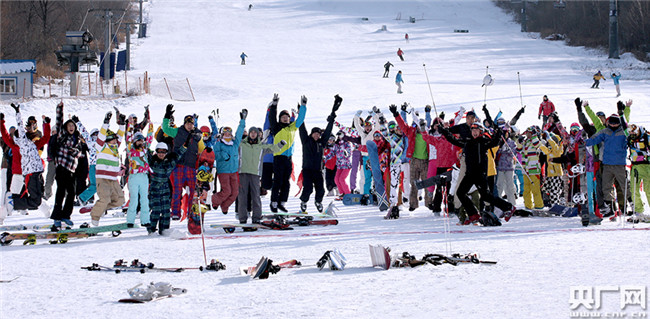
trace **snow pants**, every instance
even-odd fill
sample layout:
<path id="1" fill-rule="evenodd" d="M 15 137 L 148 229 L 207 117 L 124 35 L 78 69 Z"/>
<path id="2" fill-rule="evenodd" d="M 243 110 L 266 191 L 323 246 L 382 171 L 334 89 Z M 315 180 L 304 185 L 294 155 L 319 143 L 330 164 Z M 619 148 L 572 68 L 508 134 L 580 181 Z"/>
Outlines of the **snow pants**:
<path id="1" fill-rule="evenodd" d="M 423 159 L 411 158 L 410 165 L 410 174 L 411 190 L 409 196 L 409 208 L 419 208 L 418 190 L 415 184 L 416 180 L 417 181 L 425 180 L 427 178 L 428 168 L 428 160 Z M 425 205 L 429 207 L 432 201 L 430 193 L 426 188 L 425 190 Z"/>
<path id="2" fill-rule="evenodd" d="M 544 192 L 548 194 L 551 204 L 556 203 L 560 203 L 561 198 L 563 197 L 563 193 L 564 189 L 563 184 L 564 183 L 561 176 L 554 176 L 552 177 L 546 177 L 544 184 Z"/>
<path id="3" fill-rule="evenodd" d="M 246 223 L 248 218 L 248 202 L 251 201 L 252 223 L 259 223 L 262 217 L 262 210 L 260 194 L 260 176 L 251 174 L 244 174 L 239 174 L 239 183 L 238 202 L 237 217 L 240 223 Z"/>
<path id="4" fill-rule="evenodd" d="M 108 209 L 122 206 L 125 201 L 124 194 L 119 181 L 117 180 L 97 179 L 97 194 L 99 198 L 95 203 L 90 213 L 92 220 L 100 220 L 100 219 Z M 131 206 L 138 206 L 137 205 L 128 205 Z M 57 173 L 57 179 L 59 174 Z"/>
<path id="5" fill-rule="evenodd" d="M 435 186 L 429 187 L 429 189 L 435 187 L 435 194 L 433 200 L 433 207 L 432 211 L 435 212 L 441 212 L 441 207 L 443 196 L 443 189 L 442 185 L 440 186 Z M 449 167 L 437 167 L 436 171 L 432 177 L 440 174 L 444 173 L 450 169 Z M 445 184 L 446 188 L 446 192 L 448 196 L 450 190 L 451 184 L 451 180 L 447 180 Z"/>
<path id="6" fill-rule="evenodd" d="M 371 192 L 371 188 L 373 176 L 372 171 L 369 164 L 369 158 L 366 154 L 366 156 L 362 156 L 362 165 L 361 163 L 363 170 L 363 194 L 370 194 Z"/>
<path id="7" fill-rule="evenodd" d="M 357 184 L 357 175 L 361 161 L 361 154 L 359 150 L 355 150 L 352 154 L 352 168 L 350 172 L 350 190 L 352 191 L 356 190 Z"/>
<path id="8" fill-rule="evenodd" d="M 351 169 L 345 169 L 337 168 L 336 174 L 335 177 L 335 181 L 337 188 L 341 194 L 350 194 L 350 188 L 349 188 L 346 180 L 349 174 Z"/>
<path id="9" fill-rule="evenodd" d="M 390 191 L 389 202 L 391 207 L 394 207 L 398 205 L 400 199 L 398 196 L 399 192 L 399 188 L 401 169 L 401 163 L 390 163 Z"/>
<path id="10" fill-rule="evenodd" d="M 25 177 L 25 184 L 23 189 L 20 194 L 14 194 L 13 197 L 14 210 L 36 210 L 41 204 L 43 194 L 44 180 L 43 182 L 42 172 L 36 172 L 38 173 L 33 173 Z"/>
<path id="11" fill-rule="evenodd" d="M 541 194 L 540 175 L 529 175 L 524 178 L 524 204 L 527 209 L 543 209 L 544 205 Z"/>
<path id="12" fill-rule="evenodd" d="M 644 191 L 646 196 L 646 200 L 650 203 L 650 164 L 633 164 L 631 174 L 632 172 L 632 180 L 634 191 L 634 206 L 635 212 L 640 213 L 644 213 L 644 205 L 641 199 L 640 189 L 641 184 L 643 184 Z"/>
<path id="13" fill-rule="evenodd" d="M 323 176 L 322 172 L 319 170 L 303 169 L 302 173 L 303 177 L 303 190 L 300 199 L 303 202 L 308 202 L 311 195 L 315 188 L 315 203 L 321 203 L 323 199 L 325 192 Z"/>
<path id="14" fill-rule="evenodd" d="M 158 228 L 161 232 L 166 229 L 170 229 L 171 212 L 170 214 L 171 202 L 171 186 L 169 182 L 159 183 L 151 182 L 149 190 L 149 202 L 151 210 L 150 218 L 150 224 L 152 229 Z"/>
<path id="15" fill-rule="evenodd" d="M 219 173 L 217 177 L 221 186 L 221 190 L 217 193 L 212 195 L 212 205 L 214 208 L 219 207 L 224 214 L 228 212 L 229 207 L 234 203 L 237 198 L 239 194 L 239 177 L 238 173 Z M 246 213 L 248 211 L 246 209 L 242 212 Z M 247 204 L 247 200 L 243 204 Z"/>
<path id="16" fill-rule="evenodd" d="M 593 214 L 595 212 L 595 208 L 596 186 L 596 180 L 593 172 L 586 172 L 587 193 L 588 205 L 588 209 L 590 214 Z"/>
<path id="17" fill-rule="evenodd" d="M 326 167 L 325 172 L 325 181 L 327 190 L 330 191 L 336 187 L 337 187 L 335 180 L 336 173 L 336 169 L 327 169 Z M 303 177 L 303 185 L 304 183 L 304 175 Z"/>
<path id="18" fill-rule="evenodd" d="M 53 160 L 47 162 L 47 172 L 45 180 L 45 188 L 44 195 L 45 199 L 49 199 L 52 195 L 52 188 L 55 181 L 56 171 L 56 165 L 54 161 Z"/>
<path id="19" fill-rule="evenodd" d="M 129 175 L 128 185 L 130 200 L 126 219 L 127 223 L 134 223 L 136 217 L 138 205 L 140 205 L 140 221 L 141 225 L 150 224 L 150 214 L 148 192 L 149 194 L 149 180 L 146 173 L 137 173 Z"/>
<path id="20" fill-rule="evenodd" d="M 510 211 L 513 206 L 506 201 L 498 197 L 494 197 L 490 191 L 487 184 L 487 178 L 482 172 L 477 172 L 467 171 L 458 188 L 457 192 L 455 193 L 458 197 L 463 207 L 467 211 L 468 217 L 479 213 L 468 193 L 471 187 L 475 185 L 480 195 L 480 200 L 493 205 L 505 212 Z"/>
<path id="21" fill-rule="evenodd" d="M 632 195 L 629 190 L 629 186 L 627 178 L 627 173 L 625 165 L 609 165 L 603 164 L 603 169 L 602 178 L 603 184 L 602 184 L 604 196 L 604 200 L 608 202 L 612 202 L 618 197 L 618 204 L 620 209 L 624 208 L 625 202 L 624 193 L 627 193 L 627 198 L 628 202 L 632 202 Z M 617 197 L 614 197 L 614 183 L 616 186 Z"/>
<path id="22" fill-rule="evenodd" d="M 512 205 L 516 204 L 515 196 L 516 190 L 515 191 L 514 175 L 514 171 L 510 170 L 511 171 L 497 171 L 497 196 L 500 197 L 502 193 L 505 193 L 508 202 Z"/>
<path id="23" fill-rule="evenodd" d="M 273 186 L 273 163 L 271 162 L 264 162 L 262 165 L 261 188 L 268 190 L 271 190 Z"/>
<path id="24" fill-rule="evenodd" d="M 61 166 L 56 166 L 56 175 L 57 189 L 55 197 L 55 204 L 50 218 L 54 220 L 70 219 L 71 213 L 72 215 L 75 195 L 75 178 L 74 173 Z"/>
<path id="25" fill-rule="evenodd" d="M 171 204 L 172 210 L 171 214 L 172 218 L 181 218 L 181 202 L 183 194 L 183 187 L 189 187 L 188 199 L 193 199 L 196 183 L 196 171 L 192 168 L 187 166 L 181 165 L 177 165 L 174 169 L 170 177 L 172 182 L 173 187 L 172 196 L 172 200 Z"/>
<path id="26" fill-rule="evenodd" d="M 274 172 L 273 187 L 271 197 L 271 202 L 282 203 L 287 202 L 289 196 L 290 186 L 290 179 L 292 171 L 292 158 L 287 156 L 279 155 L 274 157 Z"/>
<path id="27" fill-rule="evenodd" d="M 96 177 L 96 165 L 90 165 L 88 174 L 89 184 L 88 186 L 79 196 L 80 201 L 85 202 L 89 201 L 95 194 L 97 190 Z"/>
<path id="28" fill-rule="evenodd" d="M 516 176 L 516 178 L 514 178 L 514 183 L 516 187 L 519 196 L 523 196 L 524 190 L 524 174 L 522 169 L 518 168 L 516 168 L 514 172 Z"/>

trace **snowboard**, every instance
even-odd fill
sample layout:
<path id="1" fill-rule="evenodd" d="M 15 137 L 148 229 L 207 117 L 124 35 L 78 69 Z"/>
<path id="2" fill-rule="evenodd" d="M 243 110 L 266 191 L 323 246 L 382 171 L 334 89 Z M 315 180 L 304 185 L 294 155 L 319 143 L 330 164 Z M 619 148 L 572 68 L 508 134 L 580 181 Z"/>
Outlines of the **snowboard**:
<path id="1" fill-rule="evenodd" d="M 345 194 L 342 200 L 343 204 L 347 206 L 352 205 L 363 205 L 365 206 L 370 205 L 374 205 L 373 197 L 367 194 Z"/>
<path id="2" fill-rule="evenodd" d="M 201 234 L 202 230 L 201 229 L 201 220 L 204 219 L 205 214 L 208 210 L 208 206 L 201 204 L 193 204 L 188 215 L 188 223 L 187 225 L 189 233 L 194 235 Z"/>
<path id="3" fill-rule="evenodd" d="M 442 184 L 452 180 L 452 170 L 443 173 L 426 179 L 424 180 L 419 180 L 415 182 L 416 187 L 418 190 Z"/>
<path id="4" fill-rule="evenodd" d="M 259 224 L 246 224 L 232 223 L 214 224 L 210 224 L 210 228 L 223 228 L 226 233 L 231 233 L 235 232 L 236 228 L 241 228 L 245 231 L 251 231 L 260 229 L 273 230 L 292 230 L 294 229 L 288 225 L 290 224 L 283 224 L 277 223 L 274 219 L 273 221 L 263 222 Z"/>
<path id="5" fill-rule="evenodd" d="M 549 210 L 548 212 L 553 214 L 556 215 L 564 217 L 573 217 L 578 216 L 579 213 L 577 205 L 576 207 L 571 207 L 563 206 L 558 204 L 554 204 Z"/>
<path id="6" fill-rule="evenodd" d="M 266 218 L 268 219 L 277 217 L 275 216 L 290 217 L 303 217 L 312 219 L 315 218 L 330 218 L 334 216 L 326 214 L 320 213 L 286 213 L 280 212 L 276 213 L 270 212 L 263 212 L 262 218 Z"/>
<path id="7" fill-rule="evenodd" d="M 319 260 L 316 264 L 320 271 L 327 265 L 329 269 L 334 270 L 344 270 L 345 266 L 347 263 L 347 259 L 342 255 L 338 249 L 328 250 Z"/>
<path id="8" fill-rule="evenodd" d="M 32 245 L 36 244 L 36 239 L 50 239 L 50 244 L 62 244 L 67 243 L 69 238 L 84 238 L 92 235 L 84 232 L 71 232 L 67 233 L 49 232 L 42 232 L 20 233 L 11 233 L 5 232 L 0 235 L 0 246 L 7 246 L 12 244 L 14 240 L 19 239 L 23 239 L 23 245 Z"/>
<path id="9" fill-rule="evenodd" d="M 378 204 L 379 208 L 380 211 L 384 211 L 388 210 L 390 206 L 384 190 L 382 190 L 381 193 L 377 192 L 378 191 L 373 191 L 377 199 Z"/>
<path id="10" fill-rule="evenodd" d="M 389 254 L 389 250 L 386 248 L 380 245 L 375 246 L 369 245 L 369 249 L 372 263 L 372 267 L 380 267 L 385 270 L 389 270 L 391 263 L 391 258 Z"/>
<path id="11" fill-rule="evenodd" d="M 10 225 L 0 226 L 0 231 L 12 231 L 31 230 L 43 230 L 50 229 L 52 225 L 51 224 L 45 225 L 24 225 L 20 224 L 22 225 Z"/>
<path id="12" fill-rule="evenodd" d="M 282 215 L 263 215 L 262 218 L 265 219 L 271 219 L 276 221 L 280 224 L 285 224 L 301 226 L 322 225 L 322 226 L 333 225 L 338 225 L 338 219 L 315 219 L 311 216 L 306 215 L 300 216 L 290 217 L 286 217 Z"/>
<path id="13" fill-rule="evenodd" d="M 127 298 L 121 299 L 117 302 L 124 303 L 146 303 L 184 294 L 187 293 L 187 289 L 181 288 L 173 288 L 170 284 L 161 282 L 154 284 L 153 282 L 145 289 L 151 289 L 156 286 L 161 284 L 165 286 L 169 286 L 171 289 L 165 287 L 166 292 L 154 291 L 155 292 L 145 291 L 143 293 L 143 289 L 138 288 L 141 284 L 127 290 L 132 298 Z M 150 295 L 150 299 L 146 298 Z M 133 298 L 134 297 L 140 297 L 138 298 Z"/>

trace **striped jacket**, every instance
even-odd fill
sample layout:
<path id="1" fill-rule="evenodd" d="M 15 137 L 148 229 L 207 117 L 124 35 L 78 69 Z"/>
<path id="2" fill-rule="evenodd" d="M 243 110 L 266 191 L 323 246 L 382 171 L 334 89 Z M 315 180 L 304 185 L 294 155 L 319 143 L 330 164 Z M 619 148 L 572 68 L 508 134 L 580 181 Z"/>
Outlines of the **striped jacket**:
<path id="1" fill-rule="evenodd" d="M 527 174 L 532 175 L 541 175 L 541 168 L 539 160 L 539 153 L 541 149 L 544 153 L 548 153 L 548 149 L 543 145 L 542 146 L 537 136 L 534 136 L 530 139 L 526 139 L 523 144 L 517 143 L 517 151 L 521 153 L 522 157 L 522 163 Z"/>
<path id="2" fill-rule="evenodd" d="M 77 123 L 78 128 L 81 133 L 82 136 L 86 142 L 88 146 L 88 151 L 89 165 L 96 165 L 97 159 L 96 141 L 96 137 L 92 137 L 92 134 L 88 132 L 81 122 Z"/>
<path id="3" fill-rule="evenodd" d="M 133 148 L 133 132 L 127 133 L 126 139 L 126 143 L 127 153 L 129 165 L 129 174 L 146 173 L 151 172 L 148 159 L 149 157 L 149 148 L 153 140 L 153 124 L 149 122 L 149 129 L 144 144 L 143 149 L 139 151 Z"/>
<path id="4" fill-rule="evenodd" d="M 118 139 L 118 143 L 113 147 L 109 146 L 105 141 L 109 125 L 105 123 L 101 128 L 97 138 L 96 145 L 95 145 L 97 152 L 96 175 L 96 179 L 118 180 L 120 169 L 120 163 L 119 150 L 120 140 L 124 135 L 125 125 L 120 125 L 117 133 Z"/>

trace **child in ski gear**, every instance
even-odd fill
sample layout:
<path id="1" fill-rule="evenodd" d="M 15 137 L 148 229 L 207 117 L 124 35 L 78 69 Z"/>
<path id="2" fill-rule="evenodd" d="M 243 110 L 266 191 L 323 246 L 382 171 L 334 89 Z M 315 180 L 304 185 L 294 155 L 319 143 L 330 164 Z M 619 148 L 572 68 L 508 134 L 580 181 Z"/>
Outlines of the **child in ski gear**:
<path id="1" fill-rule="evenodd" d="M 263 139 L 261 128 L 251 127 L 247 137 L 241 142 L 241 166 L 239 170 L 239 187 L 237 217 L 240 223 L 247 224 L 248 216 L 248 202 L 251 201 L 252 223 L 256 224 L 260 222 L 262 217 L 262 210 L 260 192 L 260 172 L 261 166 L 260 164 L 262 152 L 267 149 L 277 153 L 287 142 L 281 141 L 276 145 L 262 143 Z"/>
<path id="2" fill-rule="evenodd" d="M 404 93 L 402 91 L 401 83 L 405 83 L 404 82 L 402 78 L 402 71 L 400 70 L 396 76 L 395 81 L 395 82 L 398 88 L 397 91 L 398 94 Z"/>
<path id="3" fill-rule="evenodd" d="M 149 166 L 151 170 L 150 178 L 149 197 L 151 212 L 150 217 L 150 225 L 148 231 L 153 234 L 158 228 L 159 234 L 163 234 L 165 230 L 169 229 L 171 216 L 170 212 L 172 191 L 170 176 L 176 165 L 182 159 L 182 155 L 187 151 L 186 145 L 193 136 L 187 135 L 185 143 L 178 149 L 178 153 L 170 152 L 166 143 L 160 141 L 155 148 L 155 154 L 149 157 Z"/>
<path id="4" fill-rule="evenodd" d="M 468 140 L 461 140 L 455 137 L 445 128 L 440 129 L 442 134 L 450 143 L 463 148 L 463 154 L 465 158 L 466 173 L 459 186 L 456 192 L 463 206 L 468 212 L 469 218 L 469 222 L 474 222 L 479 220 L 480 216 L 478 211 L 467 194 L 471 187 L 475 185 L 479 192 L 482 201 L 492 204 L 505 212 L 505 220 L 508 221 L 514 212 L 516 207 L 506 201 L 498 197 L 494 197 L 488 190 L 487 183 L 487 150 L 498 145 L 501 137 L 501 130 L 497 129 L 491 137 L 483 132 L 482 128 L 478 124 L 474 124 L 469 128 L 471 129 L 472 139 Z"/>
<path id="5" fill-rule="evenodd" d="M 388 78 L 390 69 L 390 67 L 395 66 L 389 61 L 387 61 L 384 65 L 385 71 L 383 75 L 383 78 Z"/>
<path id="6" fill-rule="evenodd" d="M 611 77 L 613 80 L 616 90 L 617 94 L 616 97 L 618 97 L 621 95 L 620 90 L 620 82 L 621 74 L 619 73 L 613 73 L 612 72 Z"/>
<path id="7" fill-rule="evenodd" d="M 133 224 L 135 221 L 138 203 L 141 209 L 140 212 L 140 222 L 143 227 L 147 227 L 150 225 L 149 212 L 149 200 L 148 196 L 149 190 L 149 174 L 150 170 L 149 161 L 149 148 L 153 138 L 153 124 L 149 122 L 149 127 L 146 138 L 140 131 L 134 134 L 128 134 L 126 138 L 126 148 L 128 163 L 129 175 L 128 186 L 130 197 L 129 207 L 127 213 L 127 224 Z"/>
<path id="8" fill-rule="evenodd" d="M 288 199 L 290 186 L 290 178 L 293 168 L 292 159 L 295 133 L 303 124 L 307 109 L 307 98 L 302 95 L 299 107 L 299 114 L 295 121 L 291 123 L 289 111 L 282 110 L 277 118 L 277 104 L 280 98 L 275 94 L 269 108 L 268 118 L 270 123 L 271 134 L 274 136 L 274 140 L 283 140 L 288 143 L 279 151 L 274 154 L 274 176 L 272 193 L 270 206 L 272 212 L 277 212 L 278 209 L 286 213 L 287 211 L 284 205 Z"/>
<path id="9" fill-rule="evenodd" d="M 108 208 L 121 207 L 124 203 L 124 194 L 118 179 L 120 172 L 120 161 L 119 150 L 120 140 L 124 135 L 126 118 L 124 114 L 119 114 L 117 118 L 118 129 L 117 134 L 109 130 L 109 125 L 112 113 L 108 112 L 105 117 L 103 124 L 96 141 L 97 155 L 96 173 L 97 189 L 97 194 L 99 198 L 96 202 L 91 211 L 91 221 L 94 226 L 98 226 L 100 219 Z"/>
<path id="10" fill-rule="evenodd" d="M 245 122 L 248 112 L 245 108 L 240 113 L 240 121 L 236 132 L 233 136 L 231 127 L 221 127 L 221 138 L 214 146 L 214 150 L 217 170 L 217 174 L 221 187 L 220 192 L 212 195 L 212 205 L 215 210 L 219 206 L 223 214 L 227 214 L 229 208 L 235 201 L 239 193 L 239 180 L 238 172 L 240 159 L 239 152 L 239 148 L 245 128 Z"/>
<path id="11" fill-rule="evenodd" d="M 195 126 L 196 120 L 193 115 L 186 115 L 183 120 L 183 125 L 177 128 L 170 126 L 170 118 L 174 112 L 172 104 L 168 104 L 166 110 L 163 120 L 163 131 L 169 136 L 174 138 L 174 152 L 179 154 L 179 149 L 187 139 L 188 134 L 192 136 L 191 142 L 187 145 L 187 150 L 182 156 L 171 176 L 173 186 L 172 199 L 172 219 L 180 220 L 181 214 L 181 202 L 183 194 L 183 188 L 188 187 L 189 191 L 187 195 L 189 199 L 192 199 L 196 183 L 196 169 L 198 156 L 205 148 L 201 137 L 201 133 Z"/>
<path id="12" fill-rule="evenodd" d="M 77 169 L 78 159 L 82 156 L 81 147 L 82 139 L 73 120 L 69 120 L 63 123 L 63 103 L 58 103 L 56 111 L 56 126 L 58 134 L 57 139 L 49 145 L 55 149 L 56 177 L 57 189 L 54 208 L 50 218 L 54 220 L 54 227 L 59 228 L 62 220 L 71 226 L 70 215 L 71 217 L 75 195 L 75 181 L 74 174 Z"/>
<path id="13" fill-rule="evenodd" d="M 606 81 L 604 80 L 606 80 L 604 76 L 602 74 L 600 70 L 595 74 L 594 73 L 593 78 L 594 82 L 591 87 L 592 89 L 594 88 L 598 89 L 600 80 Z"/>
<path id="14" fill-rule="evenodd" d="M 330 138 L 336 116 L 336 112 L 340 106 L 343 99 L 336 94 L 331 113 L 327 118 L 327 126 L 323 132 L 317 127 L 312 128 L 311 132 L 308 136 L 307 131 L 304 124 L 299 128 L 299 132 L 303 150 L 302 159 L 302 166 L 303 186 L 304 188 L 300 197 L 301 203 L 301 211 L 306 213 L 307 207 L 307 203 L 314 189 L 315 193 L 314 203 L 318 211 L 322 212 L 323 207 L 322 202 L 325 192 L 322 172 L 323 162 L 323 158 L 327 159 L 333 157 L 328 155 L 324 156 L 324 151 Z"/>
<path id="15" fill-rule="evenodd" d="M 553 103 L 548 99 L 547 95 L 543 95 L 543 101 L 540 105 L 538 113 L 538 119 L 543 116 L 543 125 L 546 125 L 546 123 L 551 113 L 555 112 L 555 107 Z"/>

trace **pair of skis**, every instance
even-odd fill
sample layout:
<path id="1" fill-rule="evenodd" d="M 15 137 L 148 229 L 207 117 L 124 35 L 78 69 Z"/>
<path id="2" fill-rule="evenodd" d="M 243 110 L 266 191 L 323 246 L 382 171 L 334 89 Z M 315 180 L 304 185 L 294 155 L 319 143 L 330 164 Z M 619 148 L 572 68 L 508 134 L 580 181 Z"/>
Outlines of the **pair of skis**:
<path id="1" fill-rule="evenodd" d="M 151 271 L 156 272 L 182 272 L 186 270 L 213 271 L 225 270 L 226 266 L 216 259 L 212 259 L 210 263 L 206 266 L 194 267 L 166 267 L 168 268 L 157 267 L 152 263 L 142 263 L 137 259 L 133 260 L 130 264 L 122 259 L 115 261 L 113 267 L 104 266 L 94 263 L 90 266 L 80 268 L 90 271 L 109 271 L 117 273 L 128 272 L 136 272 L 143 273 Z"/>
<path id="2" fill-rule="evenodd" d="M 478 254 L 466 254 L 464 255 L 456 253 L 450 256 L 446 256 L 441 254 L 426 254 L 420 260 L 411 255 L 407 252 L 403 252 L 402 255 L 391 258 L 390 253 L 390 248 L 387 248 L 380 245 L 369 245 L 372 265 L 374 267 L 379 267 L 387 271 L 391 267 L 416 267 L 428 263 L 438 266 L 447 263 L 455 266 L 461 263 L 486 264 L 496 264 L 496 261 L 488 261 L 479 259 Z"/>

